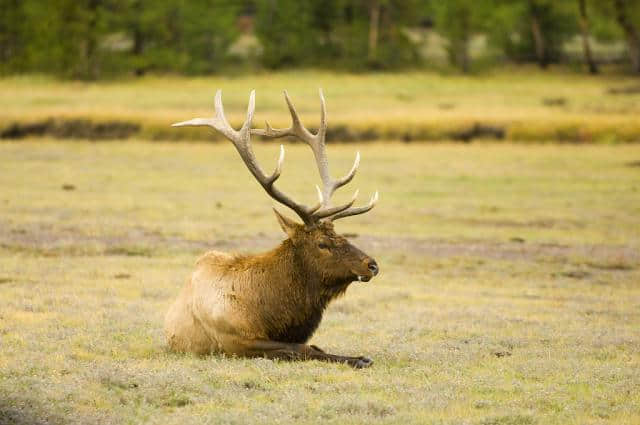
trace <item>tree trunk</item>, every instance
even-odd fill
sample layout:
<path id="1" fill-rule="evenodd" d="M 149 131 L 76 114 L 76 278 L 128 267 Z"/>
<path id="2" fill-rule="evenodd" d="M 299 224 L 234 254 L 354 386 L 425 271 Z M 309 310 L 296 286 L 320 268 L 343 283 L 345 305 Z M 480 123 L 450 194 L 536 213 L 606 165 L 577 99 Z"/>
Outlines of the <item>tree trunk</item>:
<path id="1" fill-rule="evenodd" d="M 137 76 L 143 76 L 146 70 L 143 61 L 143 57 L 146 41 L 144 32 L 142 28 L 142 24 L 137 20 L 133 20 L 129 25 L 133 27 L 132 32 L 133 43 L 132 50 L 132 54 L 135 59 L 134 66 L 134 74 Z M 137 1 L 133 3 L 132 9 L 135 16 L 140 16 L 142 13 L 142 5 L 140 1 Z"/>
<path id="2" fill-rule="evenodd" d="M 145 74 L 145 67 L 142 62 L 143 62 L 143 58 L 145 39 L 143 32 L 137 24 L 133 31 L 133 40 L 132 55 L 136 60 L 134 63 L 134 69 L 133 71 L 136 76 L 141 76 Z"/>
<path id="3" fill-rule="evenodd" d="M 369 16 L 370 20 L 369 26 L 368 49 L 368 60 L 373 63 L 377 57 L 377 50 L 378 38 L 380 15 L 380 5 L 378 0 L 373 0 L 370 4 Z"/>
<path id="4" fill-rule="evenodd" d="M 470 69 L 469 45 L 468 40 L 465 40 L 459 44 L 458 49 L 458 58 L 459 66 L 464 73 L 469 73 Z"/>
<path id="5" fill-rule="evenodd" d="M 91 0 L 88 5 L 88 10 L 89 18 L 87 22 L 86 43 L 85 57 L 86 63 L 85 77 L 89 79 L 97 79 L 99 72 L 98 60 L 97 56 L 98 36 L 98 17 L 100 0 Z"/>
<path id="6" fill-rule="evenodd" d="M 532 34 L 534 39 L 536 55 L 538 63 L 541 68 L 546 68 L 548 64 L 546 54 L 545 42 L 544 37 L 541 30 L 540 23 L 538 17 L 532 9 L 531 22 Z"/>
<path id="7" fill-rule="evenodd" d="M 471 37 L 470 13 L 467 9 L 467 13 L 462 14 L 461 18 L 462 22 L 463 34 L 459 43 L 457 51 L 458 62 L 460 67 L 464 73 L 468 73 L 470 69 L 470 62 L 469 45 Z"/>
<path id="8" fill-rule="evenodd" d="M 583 48 L 585 60 L 588 65 L 590 74 L 598 74 L 598 68 L 596 63 L 593 58 L 590 45 L 589 39 L 590 35 L 588 18 L 586 4 L 586 0 L 578 0 L 580 13 L 580 25 Z"/>
<path id="9" fill-rule="evenodd" d="M 13 63 L 22 53 L 24 41 L 24 34 L 23 23 L 25 19 L 23 9 L 20 0 L 11 0 L 3 4 L 4 9 L 0 18 L 0 28 L 2 28 L 0 35 L 0 69 L 10 69 Z"/>
<path id="10" fill-rule="evenodd" d="M 614 0 L 616 11 L 616 16 L 619 24 L 624 30 L 627 41 L 629 58 L 631 62 L 632 68 L 635 73 L 640 73 L 640 36 L 637 29 L 627 15 L 625 8 L 625 0 Z"/>

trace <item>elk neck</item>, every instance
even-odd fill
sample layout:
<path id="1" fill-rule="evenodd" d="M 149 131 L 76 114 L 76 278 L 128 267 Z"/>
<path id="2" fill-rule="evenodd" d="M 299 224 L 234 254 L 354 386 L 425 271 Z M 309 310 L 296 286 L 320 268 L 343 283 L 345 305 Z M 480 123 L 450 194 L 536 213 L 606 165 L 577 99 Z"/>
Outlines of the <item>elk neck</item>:
<path id="1" fill-rule="evenodd" d="M 303 254 L 296 248 L 291 240 L 287 239 L 277 247 L 270 251 L 253 258 L 268 275 L 264 280 L 259 291 L 261 299 L 260 303 L 270 308 L 260 308 L 261 321 L 266 327 L 271 338 L 278 341 L 302 343 L 309 339 L 320 323 L 324 310 L 331 300 L 344 293 L 350 281 L 327 281 L 327 275 L 313 269 Z"/>
<path id="2" fill-rule="evenodd" d="M 323 309 L 332 300 L 344 292 L 352 280 L 338 279 L 331 276 L 331 274 L 324 270 L 319 270 L 301 249 L 297 248 L 290 239 L 286 239 L 277 247 L 272 250 L 268 254 L 274 258 L 277 264 L 276 268 L 283 273 L 281 276 L 281 283 L 287 286 L 294 291 L 303 293 L 314 301 L 312 302 L 321 304 Z"/>

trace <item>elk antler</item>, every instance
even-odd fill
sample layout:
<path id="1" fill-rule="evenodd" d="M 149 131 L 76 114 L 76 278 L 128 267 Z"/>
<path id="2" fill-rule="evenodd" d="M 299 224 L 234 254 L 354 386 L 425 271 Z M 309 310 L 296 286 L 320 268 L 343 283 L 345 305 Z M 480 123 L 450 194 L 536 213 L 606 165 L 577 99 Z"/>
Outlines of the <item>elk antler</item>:
<path id="1" fill-rule="evenodd" d="M 283 93 L 292 118 L 292 125 L 286 129 L 274 129 L 265 121 L 265 129 L 250 129 L 251 134 L 259 135 L 264 137 L 275 138 L 290 136 L 296 137 L 310 146 L 313 152 L 323 186 L 322 190 L 317 188 L 321 206 L 313 215 L 315 220 L 328 217 L 332 220 L 348 216 L 365 213 L 373 208 L 378 199 L 378 191 L 374 194 L 369 203 L 364 207 L 351 208 L 357 198 L 358 190 L 355 191 L 354 195 L 350 201 L 340 206 L 330 207 L 330 198 L 335 191 L 352 180 L 358 168 L 360 160 L 360 155 L 357 151 L 354 163 L 350 171 L 344 176 L 336 180 L 332 179 L 329 173 L 329 165 L 326 150 L 325 138 L 327 126 L 325 101 L 322 89 L 318 89 L 321 103 L 320 126 L 316 134 L 313 134 L 303 126 L 297 112 L 290 99 L 286 90 Z"/>
<path id="2" fill-rule="evenodd" d="M 334 207 L 329 206 L 330 197 L 336 189 L 348 183 L 354 176 L 359 164 L 360 156 L 358 152 L 350 173 L 335 181 L 329 176 L 328 161 L 325 150 L 326 118 L 326 110 L 324 98 L 320 89 L 321 107 L 321 125 L 316 135 L 311 134 L 302 124 L 285 90 L 285 96 L 292 118 L 292 126 L 287 129 L 272 129 L 267 122 L 265 130 L 250 129 L 255 108 L 255 90 L 251 91 L 247 113 L 247 118 L 238 132 L 232 128 L 225 117 L 221 96 L 221 90 L 217 90 L 215 97 L 215 116 L 211 118 L 198 118 L 173 124 L 174 127 L 185 126 L 209 126 L 217 130 L 233 143 L 248 169 L 268 194 L 274 199 L 292 209 L 308 226 L 326 217 L 332 220 L 352 215 L 362 214 L 372 209 L 378 199 L 378 192 L 376 192 L 369 203 L 364 207 L 351 208 L 359 192 L 357 190 L 349 203 Z M 251 146 L 250 134 L 274 138 L 289 136 L 295 136 L 309 145 L 313 151 L 323 184 L 323 190 L 317 187 L 319 202 L 313 206 L 307 206 L 297 203 L 273 185 L 280 176 L 284 159 L 284 145 L 280 146 L 280 154 L 276 168 L 271 175 L 266 175 L 262 170 L 256 159 Z"/>

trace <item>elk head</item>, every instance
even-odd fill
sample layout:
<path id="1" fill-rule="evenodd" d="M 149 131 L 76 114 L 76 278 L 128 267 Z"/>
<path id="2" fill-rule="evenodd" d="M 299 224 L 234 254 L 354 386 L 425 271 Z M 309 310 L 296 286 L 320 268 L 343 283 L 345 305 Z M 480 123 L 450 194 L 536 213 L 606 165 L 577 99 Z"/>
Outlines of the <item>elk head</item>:
<path id="1" fill-rule="evenodd" d="M 325 140 L 327 126 L 325 101 L 321 89 L 319 93 L 321 102 L 321 114 L 320 127 L 315 135 L 304 127 L 286 91 L 284 95 L 292 118 L 292 125 L 285 129 L 274 129 L 267 123 L 264 129 L 252 129 L 251 125 L 255 107 L 255 91 L 251 91 L 246 119 L 240 130 L 232 129 L 224 114 L 220 89 L 215 96 L 215 116 L 211 118 L 198 118 L 173 124 L 173 126 L 210 126 L 220 132 L 233 143 L 248 169 L 268 194 L 275 200 L 291 209 L 299 216 L 303 223 L 299 224 L 284 216 L 274 209 L 277 218 L 282 228 L 289 237 L 294 253 L 307 271 L 323 277 L 322 281 L 328 285 L 342 285 L 357 280 L 367 282 L 379 272 L 376 261 L 354 246 L 344 237 L 335 233 L 332 221 L 342 218 L 365 213 L 372 209 L 378 200 L 378 191 L 373 195 L 368 204 L 358 207 L 353 207 L 358 195 L 357 189 L 350 201 L 342 205 L 332 206 L 330 200 L 333 193 L 352 180 L 359 166 L 360 156 L 358 152 L 351 170 L 343 177 L 334 180 L 330 175 Z M 252 134 L 270 138 L 292 136 L 309 145 L 313 152 L 322 183 L 322 189 L 316 185 L 318 201 L 315 205 L 307 206 L 297 202 L 273 185 L 281 174 L 285 154 L 283 145 L 280 146 L 280 155 L 274 172 L 269 175 L 265 174 L 255 158 L 250 139 Z"/>
<path id="2" fill-rule="evenodd" d="M 310 226 L 299 224 L 284 216 L 274 209 L 277 218 L 282 228 L 288 235 L 297 257 L 304 265 L 304 269 L 316 275 L 322 275 L 324 283 L 331 286 L 346 284 L 356 280 L 366 282 L 378 273 L 378 267 L 375 260 L 350 243 L 344 236 L 336 234 L 332 222 L 328 220 L 320 221 L 316 225 Z"/>

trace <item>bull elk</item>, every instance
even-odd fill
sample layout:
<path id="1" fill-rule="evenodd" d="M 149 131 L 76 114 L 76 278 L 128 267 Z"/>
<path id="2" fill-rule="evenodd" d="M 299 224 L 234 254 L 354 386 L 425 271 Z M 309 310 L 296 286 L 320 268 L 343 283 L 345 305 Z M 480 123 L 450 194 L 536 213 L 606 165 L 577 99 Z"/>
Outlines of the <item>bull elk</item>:
<path id="1" fill-rule="evenodd" d="M 366 206 L 353 207 L 358 191 L 349 202 L 334 207 L 330 203 L 331 194 L 354 178 L 361 157 L 358 152 L 352 169 L 343 177 L 335 180 L 330 176 L 325 146 L 327 123 L 324 97 L 320 89 L 321 117 L 319 129 L 315 135 L 304 127 L 286 91 L 285 97 L 292 119 L 292 125 L 286 129 L 274 129 L 267 124 L 265 129 L 251 129 L 255 105 L 255 92 L 251 91 L 246 120 L 239 131 L 231 127 L 224 115 L 220 89 L 215 95 L 215 117 L 199 118 L 177 123 L 172 126 L 211 126 L 232 142 L 249 171 L 272 198 L 294 211 L 304 223 L 296 223 L 273 208 L 278 221 L 288 238 L 271 251 L 256 255 L 235 255 L 211 250 L 197 260 L 195 270 L 166 315 L 165 331 L 168 344 L 172 350 L 199 354 L 218 353 L 241 356 L 291 360 L 317 360 L 346 363 L 356 368 L 369 367 L 373 361 L 363 356 L 353 357 L 330 354 L 313 345 L 305 344 L 317 328 L 328 303 L 345 292 L 353 281 L 367 282 L 379 272 L 377 262 L 334 231 L 333 220 L 365 213 L 373 208 L 378 199 L 377 191 Z M 307 206 L 297 202 L 276 187 L 275 183 L 281 174 L 284 157 L 284 146 L 280 146 L 280 155 L 274 172 L 267 176 L 258 163 L 250 142 L 251 134 L 271 138 L 292 136 L 308 144 L 312 149 L 322 182 L 322 189 L 316 186 L 319 201 L 314 205 Z"/>

